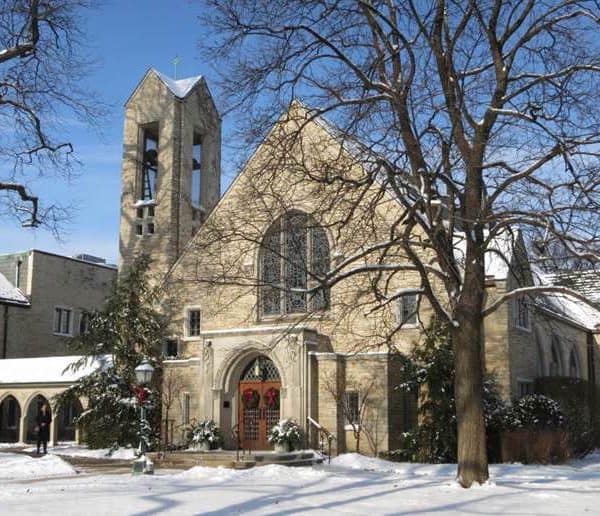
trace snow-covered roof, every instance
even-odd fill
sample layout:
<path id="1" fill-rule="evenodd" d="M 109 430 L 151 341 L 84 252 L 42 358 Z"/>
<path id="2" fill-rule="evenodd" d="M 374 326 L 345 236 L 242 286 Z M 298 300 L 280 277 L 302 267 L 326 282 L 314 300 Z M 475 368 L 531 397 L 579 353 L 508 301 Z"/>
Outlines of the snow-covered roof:
<path id="1" fill-rule="evenodd" d="M 558 293 L 542 293 L 536 297 L 536 304 L 555 314 L 566 318 L 581 326 L 593 330 L 600 324 L 600 311 L 581 300 L 575 298 L 566 294 Z M 564 285 L 556 280 L 558 275 L 545 273 L 535 266 L 532 267 L 534 282 L 539 285 L 556 285 L 565 286 L 574 290 L 580 290 L 571 285 Z M 596 302 L 591 297 L 589 301 Z M 586 292 L 580 292 L 583 294 L 587 296 Z"/>
<path id="2" fill-rule="evenodd" d="M 183 79 L 173 79 L 160 72 L 155 69 L 152 69 L 159 78 L 169 89 L 175 96 L 181 99 L 185 98 L 191 91 L 198 82 L 202 79 L 201 75 L 196 76 Z"/>
<path id="3" fill-rule="evenodd" d="M 600 303 L 600 271 L 594 270 L 588 270 L 584 271 L 563 271 L 544 274 L 548 281 L 555 285 L 562 285 L 577 291 L 584 295 L 594 303 Z"/>
<path id="4" fill-rule="evenodd" d="M 8 359 L 0 360 L 0 384 L 31 383 L 66 383 L 73 382 L 84 376 L 85 376 L 110 363 L 110 356 L 106 355 L 95 359 L 91 359 L 82 367 L 75 371 L 67 368 L 82 357 L 80 356 L 62 356 L 31 358 Z"/>
<path id="5" fill-rule="evenodd" d="M 29 306 L 29 301 L 27 297 L 22 293 L 20 289 L 12 285 L 4 275 L 0 272 L 0 304 L 7 304 L 25 306 Z"/>

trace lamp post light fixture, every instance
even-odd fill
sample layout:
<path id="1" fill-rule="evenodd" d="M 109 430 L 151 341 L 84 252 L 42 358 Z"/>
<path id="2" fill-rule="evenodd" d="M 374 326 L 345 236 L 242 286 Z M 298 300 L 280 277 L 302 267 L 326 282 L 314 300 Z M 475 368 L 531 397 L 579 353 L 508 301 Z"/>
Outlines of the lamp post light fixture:
<path id="1" fill-rule="evenodd" d="M 145 400 L 143 386 L 150 383 L 154 372 L 154 368 L 148 360 L 144 359 L 134 370 L 137 382 L 139 385 L 138 389 L 137 402 L 140 408 L 140 429 L 144 428 L 146 419 L 145 410 Z M 141 473 L 148 474 L 154 474 L 154 464 L 145 454 L 146 449 L 143 437 L 140 437 L 140 455 L 133 463 L 133 468 L 132 473 L 137 474 Z"/>

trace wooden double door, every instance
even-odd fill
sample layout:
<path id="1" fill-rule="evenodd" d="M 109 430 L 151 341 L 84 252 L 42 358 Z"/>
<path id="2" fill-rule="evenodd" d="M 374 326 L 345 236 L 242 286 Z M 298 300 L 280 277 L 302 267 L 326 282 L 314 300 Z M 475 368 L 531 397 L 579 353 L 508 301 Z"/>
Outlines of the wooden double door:
<path id="1" fill-rule="evenodd" d="M 269 430 L 280 420 L 280 399 L 281 381 L 277 380 L 242 380 L 239 384 L 239 413 L 238 417 L 241 446 L 245 449 L 256 450 L 265 450 L 273 448 L 267 440 Z"/>

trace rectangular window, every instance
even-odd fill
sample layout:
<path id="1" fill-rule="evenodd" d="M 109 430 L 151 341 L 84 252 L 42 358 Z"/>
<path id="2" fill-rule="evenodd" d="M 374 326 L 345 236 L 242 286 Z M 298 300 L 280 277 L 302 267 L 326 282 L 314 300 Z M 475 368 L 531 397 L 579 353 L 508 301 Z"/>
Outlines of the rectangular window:
<path id="1" fill-rule="evenodd" d="M 165 356 L 168 357 L 177 357 L 178 355 L 178 343 L 176 339 L 167 339 L 165 342 Z"/>
<path id="2" fill-rule="evenodd" d="M 190 420 L 190 412 L 191 398 L 190 393 L 186 392 L 183 393 L 182 414 L 182 423 L 185 424 L 189 424 Z"/>
<path id="3" fill-rule="evenodd" d="M 147 234 L 154 234 L 155 230 L 155 228 L 154 223 L 148 223 L 147 226 Z"/>
<path id="4" fill-rule="evenodd" d="M 59 307 L 55 307 L 54 329 L 54 333 L 64 335 L 71 335 L 71 326 L 72 310 L 65 308 Z"/>
<path id="5" fill-rule="evenodd" d="M 158 170 L 158 124 L 156 123 L 143 128 L 142 143 L 142 163 L 141 186 L 141 194 L 140 198 L 143 200 L 150 200 L 155 199 L 157 174 Z"/>
<path id="6" fill-rule="evenodd" d="M 89 315 L 86 313 L 81 313 L 80 317 L 79 326 L 79 334 L 83 334 L 87 332 L 89 328 Z"/>
<path id="7" fill-rule="evenodd" d="M 147 217 L 154 217 L 155 213 L 155 209 L 154 206 L 148 206 L 147 209 Z"/>
<path id="8" fill-rule="evenodd" d="M 418 303 L 417 294 L 409 294 L 411 295 L 406 295 L 399 298 L 398 307 L 398 323 L 402 325 L 416 325 L 418 320 L 417 317 Z"/>
<path id="9" fill-rule="evenodd" d="M 136 211 L 136 217 L 139 219 L 143 218 L 144 214 L 144 212 L 143 208 L 137 208 Z"/>
<path id="10" fill-rule="evenodd" d="M 526 381 L 518 381 L 518 397 L 521 398 L 528 395 L 534 394 L 534 385 L 532 381 L 524 380 Z"/>
<path id="11" fill-rule="evenodd" d="M 354 425 L 359 424 L 359 397 L 358 392 L 352 391 L 348 391 L 344 393 L 343 400 L 344 407 L 343 407 L 345 416 L 348 423 Z"/>
<path id="12" fill-rule="evenodd" d="M 191 196 L 191 203 L 196 206 L 201 206 L 201 190 L 202 186 L 201 182 L 202 176 L 202 137 L 196 133 L 194 135 L 192 151 L 192 173 Z"/>
<path id="13" fill-rule="evenodd" d="M 518 327 L 525 329 L 530 329 L 530 316 L 528 303 L 526 297 L 520 297 L 516 300 L 517 320 L 516 322 Z"/>
<path id="14" fill-rule="evenodd" d="M 142 236 L 143 234 L 143 228 L 142 224 L 136 224 L 136 235 L 138 236 Z"/>
<path id="15" fill-rule="evenodd" d="M 191 309 L 187 311 L 187 336 L 199 336 L 200 334 L 201 313 L 199 309 Z"/>

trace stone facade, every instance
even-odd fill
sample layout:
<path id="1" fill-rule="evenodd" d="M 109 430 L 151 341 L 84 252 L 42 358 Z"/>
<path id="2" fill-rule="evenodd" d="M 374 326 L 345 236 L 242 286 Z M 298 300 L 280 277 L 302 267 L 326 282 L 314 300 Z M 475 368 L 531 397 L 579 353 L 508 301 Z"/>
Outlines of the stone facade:
<path id="1" fill-rule="evenodd" d="M 150 69 L 126 103 L 124 121 L 120 240 L 120 268 L 127 267 L 137 254 L 146 253 L 154 258 L 153 271 L 159 276 L 163 275 L 175 261 L 206 215 L 218 201 L 220 194 L 220 166 L 221 122 L 205 82 L 201 77 L 179 81 L 174 81 Z M 144 161 L 143 142 L 145 129 L 154 126 L 158 138 L 156 187 L 150 199 L 143 199 L 142 170 Z M 192 196 L 192 160 L 194 137 L 201 142 L 201 179 L 199 204 L 194 204 Z"/>
<path id="2" fill-rule="evenodd" d="M 332 187 L 298 181 L 295 169 L 310 166 L 319 174 L 333 158 L 351 177 L 357 166 L 328 127 L 308 118 L 307 111 L 295 102 L 254 154 L 191 240 L 179 211 L 169 208 L 189 197 L 188 182 L 175 183 L 169 166 L 180 167 L 172 158 L 185 138 L 166 140 L 175 147 L 161 153 L 156 208 L 166 209 L 155 234 L 145 240 L 134 239 L 135 159 L 139 126 L 159 118 L 168 135 L 179 119 L 170 94 L 157 77 L 149 76 L 140 84 L 126 113 L 121 232 L 122 264 L 126 264 L 142 249 L 152 256 L 160 279 L 163 295 L 161 307 L 171 321 L 170 335 L 177 344 L 177 356 L 165 361 L 165 374 L 179 377 L 181 394 L 168 412 L 178 426 L 195 419 L 212 418 L 223 429 L 226 447 L 236 447 L 234 436 L 246 427 L 240 383 L 245 371 L 260 356 L 274 365 L 280 385 L 280 416 L 294 418 L 306 429 L 307 445 L 316 446 L 319 436 L 315 421 L 335 436 L 334 447 L 341 451 L 356 449 L 358 444 L 352 421 L 360 418 L 360 451 L 375 453 L 397 448 L 401 432 L 414 424 L 416 400 L 398 389 L 398 363 L 395 357 L 418 344 L 431 316 L 431 308 L 424 300 L 419 308 L 418 324 L 410 324 L 384 339 L 398 323 L 398 308 L 394 303 L 374 312 L 366 275 L 351 277 L 331 288 L 327 309 L 305 313 L 273 314 L 265 312 L 265 285 L 261 285 L 261 263 L 266 235 L 283 235 L 290 224 L 290 213 L 308 217 L 311 227 L 321 228 L 326 237 L 331 266 L 336 267 L 358 250 L 383 240 L 402 208 L 393 198 L 374 189 L 367 191 L 356 208 L 352 190 L 344 197 Z M 485 320 L 485 364 L 497 380 L 506 399 L 518 396 L 529 381 L 547 369 L 547 330 L 550 319 L 560 337 L 578 352 L 578 377 L 588 378 L 585 347 L 590 331 L 556 317 L 550 311 L 529 311 L 529 328 L 519 328 L 513 301 L 503 305 Z M 520 241 L 512 240 L 505 253 L 512 263 L 496 267 L 489 275 L 486 290 L 490 303 L 518 285 L 532 284 L 532 276 Z M 399 272 L 389 276 L 389 289 L 418 287 L 419 282 L 414 272 Z M 302 124 L 302 138 L 291 147 L 284 145 L 286 135 Z M 364 420 L 360 414 L 348 415 L 349 400 L 358 400 L 358 408 L 367 397 Z M 352 208 L 350 218 L 335 232 L 328 230 Z M 305 241 L 314 242 L 315 234 L 312 228 Z M 279 303 L 291 303 L 287 297 L 281 297 Z M 423 259 L 434 260 L 423 250 Z M 202 118 L 202 108 L 193 115 Z M 182 252 L 180 243 L 189 240 Z M 194 127 L 193 117 L 186 127 Z M 148 118 L 137 113 L 152 113 Z"/>
<path id="3" fill-rule="evenodd" d="M 19 358 L 69 355 L 68 342 L 70 336 L 78 334 L 82 314 L 84 310 L 91 310 L 99 308 L 112 291 L 117 272 L 115 267 L 98 264 L 35 250 L 21 253 L 0 255 L 0 272 L 11 281 L 28 297 L 30 304 L 28 308 L 10 306 L 0 307 L 0 351 L 2 358 Z M 56 308 L 68 310 L 70 314 L 66 334 L 61 334 L 56 331 Z"/>

